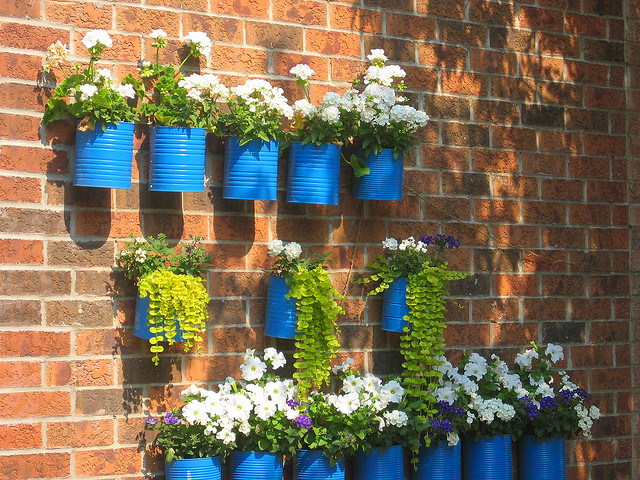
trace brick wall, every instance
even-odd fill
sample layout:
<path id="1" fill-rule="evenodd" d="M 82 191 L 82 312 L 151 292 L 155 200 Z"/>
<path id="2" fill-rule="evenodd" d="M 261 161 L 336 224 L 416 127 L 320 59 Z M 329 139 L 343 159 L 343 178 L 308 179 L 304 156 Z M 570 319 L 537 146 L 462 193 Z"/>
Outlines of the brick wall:
<path id="1" fill-rule="evenodd" d="M 273 345 L 290 351 L 292 344 L 264 338 L 262 325 L 266 290 L 267 242 L 274 238 L 301 242 L 307 252 L 332 250 L 334 284 L 348 295 L 341 344 L 367 369 L 379 373 L 398 372 L 398 336 L 378 330 L 380 300 L 367 299 L 354 283 L 384 238 L 443 232 L 461 237 L 463 247 L 451 258 L 453 265 L 474 275 L 454 286 L 454 296 L 464 309 L 450 308 L 446 341 L 453 355 L 464 348 L 498 352 L 510 360 L 530 340 L 566 345 L 568 370 L 592 392 L 605 417 L 594 427 L 594 439 L 572 441 L 568 453 L 570 480 L 632 479 L 637 471 L 639 423 L 633 414 L 637 398 L 640 330 L 632 320 L 639 316 L 637 269 L 640 259 L 640 0 L 377 0 L 337 1 L 251 0 L 0 0 L 0 448 L 0 480 L 36 478 L 140 479 L 162 465 L 157 458 L 146 454 L 141 422 L 148 412 L 171 405 L 185 384 L 214 382 L 236 372 L 244 349 Z M 318 72 L 315 90 L 341 89 L 365 69 L 370 48 L 384 48 L 390 59 L 406 68 L 409 93 L 433 117 L 405 170 L 405 199 L 400 202 L 366 202 L 351 198 L 349 171 L 343 169 L 340 206 L 327 207 L 286 204 L 282 190 L 278 202 L 231 201 L 221 199 L 222 141 L 213 137 L 208 140 L 207 186 L 204 194 L 148 193 L 145 180 L 148 152 L 147 127 L 137 126 L 133 188 L 127 191 L 72 187 L 74 128 L 63 121 L 44 128 L 40 123 L 44 102 L 52 91 L 37 80 L 45 48 L 56 39 L 68 44 L 76 56 L 86 55 L 79 39 L 91 28 L 106 28 L 115 40 L 104 61 L 122 77 L 151 52 L 149 31 L 162 27 L 175 41 L 192 29 L 208 31 L 215 46 L 203 69 L 217 73 L 231 86 L 248 76 L 261 76 L 296 91 L 287 70 L 304 61 Z M 192 234 L 203 236 L 216 264 L 207 272 L 211 318 L 203 356 L 183 356 L 176 347 L 153 368 L 144 342 L 132 336 L 134 290 L 114 268 L 116 255 L 126 235 L 155 235 L 161 231 L 174 241 Z M 170 48 L 165 61 L 176 61 L 177 48 Z"/>

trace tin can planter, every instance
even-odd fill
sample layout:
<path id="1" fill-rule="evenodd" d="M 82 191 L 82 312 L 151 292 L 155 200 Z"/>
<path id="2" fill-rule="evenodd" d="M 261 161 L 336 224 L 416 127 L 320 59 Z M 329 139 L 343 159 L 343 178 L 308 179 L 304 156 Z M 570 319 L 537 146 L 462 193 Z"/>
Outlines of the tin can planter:
<path id="1" fill-rule="evenodd" d="M 149 340 L 153 335 L 150 330 L 150 327 L 148 323 L 148 313 L 150 300 L 149 296 L 140 298 L 139 293 L 136 298 L 136 305 L 134 321 L 134 336 L 143 339 Z M 176 322 L 176 334 L 174 338 L 175 341 L 179 342 L 183 341 L 182 331 Z"/>
<path id="2" fill-rule="evenodd" d="M 379 480 L 404 479 L 404 458 L 402 445 L 396 445 L 385 449 L 376 448 L 367 454 L 361 451 L 357 452 L 354 458 L 354 480 Z"/>
<path id="3" fill-rule="evenodd" d="M 378 154 L 373 153 L 364 159 L 371 172 L 360 177 L 354 177 L 353 182 L 353 196 L 358 199 L 375 200 L 402 200 L 403 196 L 403 153 L 394 158 L 393 149 L 385 148 Z M 357 153 L 361 156 L 362 152 Z"/>
<path id="4" fill-rule="evenodd" d="M 283 466 L 282 457 L 274 453 L 256 452 L 241 452 L 237 451 L 231 453 L 230 464 L 230 472 L 231 480 L 281 480 L 283 476 Z"/>
<path id="5" fill-rule="evenodd" d="M 252 200 L 277 200 L 277 194 L 279 141 L 275 140 L 268 142 L 259 139 L 255 139 L 243 145 L 239 145 L 239 137 L 229 137 L 226 141 L 223 186 L 223 197 L 227 199 Z"/>
<path id="6" fill-rule="evenodd" d="M 298 450 L 295 458 L 294 467 L 294 478 L 297 480 L 345 480 L 345 462 L 343 458 L 331 468 L 329 459 L 319 450 Z"/>
<path id="7" fill-rule="evenodd" d="M 409 308 L 406 299 L 408 281 L 407 277 L 396 277 L 383 294 L 383 301 L 381 325 L 382 330 L 393 332 L 403 332 L 408 323 L 403 317 L 409 314 Z"/>
<path id="8" fill-rule="evenodd" d="M 503 436 L 496 436 L 489 438 L 482 438 L 476 441 L 465 441 L 463 445 L 463 468 L 465 480 L 512 480 L 512 456 L 511 435 L 505 435 Z"/>
<path id="9" fill-rule="evenodd" d="M 417 468 L 413 476 L 413 480 L 461 480 L 461 441 L 454 446 L 449 446 L 446 441 L 441 441 L 428 447 L 424 446 L 419 449 Z"/>
<path id="10" fill-rule="evenodd" d="M 181 192 L 204 192 L 205 157 L 205 146 L 206 132 L 204 128 L 199 128 L 164 126 L 151 126 L 150 131 L 150 155 L 149 178 L 149 191 Z"/>
<path id="11" fill-rule="evenodd" d="M 340 146 L 333 144 L 316 145 L 309 143 L 304 145 L 300 142 L 293 142 L 290 148 L 287 189 L 287 201 L 293 203 L 335 205 L 339 204 L 340 156 Z"/>
<path id="12" fill-rule="evenodd" d="M 519 462 L 520 480 L 566 480 L 566 470 L 565 439 L 561 437 L 556 437 L 548 439 L 541 439 L 528 435 L 524 435 L 519 442 Z"/>
<path id="13" fill-rule="evenodd" d="M 118 124 L 108 123 L 104 132 L 100 123 L 96 124 L 95 129 L 76 130 L 75 160 L 74 177 L 73 182 L 75 186 L 126 189 L 131 189 L 134 123 L 129 122 L 119 122 Z"/>
<path id="14" fill-rule="evenodd" d="M 170 462 L 165 461 L 165 480 L 221 480 L 221 464 L 220 457 L 205 457 L 203 458 L 181 459 L 177 459 Z"/>
<path id="15" fill-rule="evenodd" d="M 297 321 L 297 310 L 295 298 L 285 298 L 289 292 L 289 288 L 284 278 L 280 276 L 272 275 L 269 279 L 267 294 L 267 300 L 265 322 L 265 336 L 287 339 L 292 339 L 295 337 Z"/>

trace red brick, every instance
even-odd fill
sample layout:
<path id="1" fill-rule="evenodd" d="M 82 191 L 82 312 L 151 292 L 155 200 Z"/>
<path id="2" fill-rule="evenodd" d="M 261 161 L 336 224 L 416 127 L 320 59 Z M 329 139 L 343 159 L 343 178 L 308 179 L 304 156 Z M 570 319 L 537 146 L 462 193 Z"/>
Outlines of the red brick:
<path id="1" fill-rule="evenodd" d="M 538 86 L 539 94 L 545 103 L 553 103 L 560 104 L 563 106 L 573 106 L 581 107 L 583 100 L 583 87 L 579 85 L 565 84 L 566 83 L 549 82 L 539 81 Z M 562 118 L 556 123 L 560 126 L 562 126 Z M 602 116 L 602 111 L 597 113 Z"/>
<path id="2" fill-rule="evenodd" d="M 512 275 L 501 274 L 497 275 L 493 275 L 493 293 L 498 296 L 530 296 L 535 295 L 538 291 L 538 277 L 535 275 Z"/>
<path id="3" fill-rule="evenodd" d="M 0 272 L 0 282 L 4 287 L 5 295 L 24 295 L 53 296 L 68 294 L 70 293 L 70 272 L 48 271 L 30 271 L 4 270 Z"/>
<path id="4" fill-rule="evenodd" d="M 0 28 L 0 42 L 2 46 L 36 50 L 46 50 L 49 45 L 59 40 L 63 43 L 68 45 L 70 39 L 69 32 L 61 29 L 51 28 L 20 23 L 15 23 L 5 22 Z"/>
<path id="5" fill-rule="evenodd" d="M 0 156 L 0 168 L 8 170 L 23 171 L 38 173 L 46 172 L 49 173 L 66 173 L 68 170 L 68 161 L 66 152 L 59 150 L 54 150 L 34 147 L 14 146 L 3 146 Z"/>
<path id="6" fill-rule="evenodd" d="M 40 4 L 36 2 L 30 2 L 28 3 L 22 0 L 0 0 L 0 11 L 4 12 L 2 15 L 31 18 L 38 18 L 40 15 Z"/>
<path id="7" fill-rule="evenodd" d="M 574 450 L 575 462 L 586 463 L 597 461 L 611 461 L 615 459 L 615 444 L 610 438 L 605 440 L 600 440 L 578 441 L 574 442 Z"/>
<path id="8" fill-rule="evenodd" d="M 577 320 L 586 320 L 607 319 L 611 317 L 611 302 L 607 299 L 599 299 L 593 300 L 584 298 L 576 299 L 570 299 L 570 308 L 572 319 Z M 595 323 L 592 324 L 590 335 L 593 337 L 594 332 L 594 327 Z M 608 322 L 609 326 L 607 329 L 608 332 L 614 324 Z M 594 338 L 589 339 L 594 343 L 598 341 Z M 604 333 L 602 329 L 598 330 L 598 333 Z"/>
<path id="9" fill-rule="evenodd" d="M 84 4 L 79 4 L 63 1 L 47 0 L 47 20 L 53 22 L 69 25 L 74 25 L 78 27 L 92 29 L 110 29 L 112 25 L 112 7 L 108 5 Z"/>
<path id="10" fill-rule="evenodd" d="M 179 13 L 166 10 L 160 10 L 137 7 L 138 6 L 124 6 L 116 5 L 116 10 L 115 14 L 116 22 L 116 28 L 121 31 L 150 33 L 154 29 L 162 28 L 167 33 L 169 37 L 179 37 Z"/>
<path id="11" fill-rule="evenodd" d="M 540 244 L 539 227 L 519 225 L 496 225 L 493 230 L 494 240 L 495 246 L 515 246 L 526 247 L 537 246 Z"/>
<path id="12" fill-rule="evenodd" d="M 576 368 L 595 367 L 613 366 L 613 350 L 611 345 L 588 345 L 584 346 L 571 346 L 571 357 L 572 367 Z"/>
<path id="13" fill-rule="evenodd" d="M 588 245 L 590 249 L 624 249 L 628 248 L 628 238 L 629 232 L 628 228 L 618 229 L 591 228 L 588 233 L 589 235 Z"/>
<path id="14" fill-rule="evenodd" d="M 546 320 L 564 320 L 566 317 L 566 309 L 567 303 L 565 299 L 561 298 L 525 298 L 523 301 L 523 310 L 524 318 L 537 321 Z"/>
<path id="15" fill-rule="evenodd" d="M 110 419 L 104 419 L 102 420 L 97 420 L 73 422 L 49 422 L 46 424 L 47 438 L 47 448 L 58 448 L 62 447 L 71 448 L 112 445 L 114 438 L 114 421 Z"/>
<path id="16" fill-rule="evenodd" d="M 550 226 L 552 227 L 542 227 L 542 246 L 546 247 L 565 248 L 585 248 L 586 240 L 586 230 L 582 228 L 570 227 Z"/>
<path id="17" fill-rule="evenodd" d="M 547 9 L 543 9 L 538 7 L 530 7 L 522 6 L 519 11 L 519 23 L 521 27 L 543 30 L 550 30 L 563 31 L 564 22 L 563 13 L 560 11 Z"/>
<path id="18" fill-rule="evenodd" d="M 445 92 L 461 94 L 465 95 L 484 96 L 487 94 L 487 77 L 481 74 L 469 73 L 457 71 L 453 72 L 442 72 L 442 91 Z"/>
<path id="19" fill-rule="evenodd" d="M 483 72 L 510 75 L 517 75 L 517 66 L 518 60 L 516 54 L 507 52 L 500 52 L 489 50 L 474 49 L 470 51 L 470 64 L 472 70 Z"/>
<path id="20" fill-rule="evenodd" d="M 69 415 L 71 410 L 70 396 L 69 392 L 55 392 L 43 391 L 41 392 L 35 392 L 5 393 L 0 394 L 0 418 L 43 417 Z"/>
<path id="21" fill-rule="evenodd" d="M 351 33 L 335 32 L 328 32 L 325 30 L 309 29 L 305 31 L 306 46 L 306 50 L 310 52 L 315 52 L 325 54 L 336 55 L 338 54 L 358 57 L 361 53 L 361 49 L 359 36 Z"/>
<path id="22" fill-rule="evenodd" d="M 347 6 L 330 4 L 331 24 L 332 28 L 344 29 L 349 30 L 353 29 L 361 32 L 372 33 L 377 33 L 382 31 L 382 12 L 369 10 L 360 9 L 355 5 L 351 5 Z"/>
<path id="23" fill-rule="evenodd" d="M 451 170 L 467 170 L 469 165 L 468 154 L 468 148 L 443 147 L 430 145 L 423 145 L 421 152 L 421 165 L 425 167 L 431 168 Z"/>
<path id="24" fill-rule="evenodd" d="M 594 391 L 603 390 L 612 390 L 616 389 L 621 390 L 631 388 L 631 370 L 628 368 L 610 368 L 606 369 L 590 369 L 590 386 Z"/>
<path id="25" fill-rule="evenodd" d="M 538 180 L 535 178 L 516 175 L 495 175 L 493 178 L 493 195 L 499 197 L 516 197 L 521 198 L 534 197 L 538 197 Z"/>
<path id="26" fill-rule="evenodd" d="M 241 374 L 239 366 L 242 364 L 242 358 L 239 354 L 235 356 L 215 356 L 201 357 L 191 356 L 187 358 L 187 365 L 185 373 L 185 379 L 189 382 L 197 382 L 204 378 L 213 381 L 222 381 L 228 376 L 232 376 L 238 379 Z M 163 403 L 167 399 L 161 399 Z"/>
<path id="27" fill-rule="evenodd" d="M 603 65 L 598 65 L 591 63 L 571 60 L 567 59 L 565 62 L 565 76 L 567 81 L 582 83 L 608 85 L 608 68 Z"/>
<path id="28" fill-rule="evenodd" d="M 544 152 L 555 152 L 578 153 L 582 151 L 582 139 L 580 135 L 575 133 L 551 131 L 540 131 L 540 150 Z M 591 151 L 590 154 L 598 154 L 594 151 Z"/>
<path id="29" fill-rule="evenodd" d="M 243 31 L 242 22 L 238 19 L 225 18 L 196 14 L 183 14 L 184 32 L 195 31 L 211 32 L 212 39 L 217 42 L 225 42 L 234 43 L 242 45 L 243 41 Z M 223 48 L 212 48 L 212 60 L 218 55 L 224 55 L 224 51 L 230 49 L 226 46 Z M 257 56 L 259 52 L 253 51 L 246 49 L 245 55 L 250 55 Z M 241 71 L 238 65 L 230 69 L 232 71 Z M 214 63 L 215 68 L 222 70 L 222 66 Z M 231 49 L 230 52 L 239 51 L 236 49 Z M 267 70 L 266 68 L 262 73 Z"/>
<path id="30" fill-rule="evenodd" d="M 109 236 L 122 238 L 127 237 L 130 233 L 137 237 L 141 237 L 142 233 L 139 218 L 138 212 L 116 212 L 88 211 L 80 211 L 76 213 L 76 235 L 81 236 Z M 156 236 L 159 231 L 152 230 L 151 234 Z M 174 233 L 167 229 L 167 235 Z M 177 236 L 181 236 L 181 231 Z M 168 221 L 165 225 L 167 227 Z"/>
<path id="31" fill-rule="evenodd" d="M 542 294 L 546 296 L 552 296 L 556 295 L 563 296 L 585 296 L 585 287 L 584 280 L 581 278 L 576 276 L 554 275 L 542 275 Z"/>
<path id="32" fill-rule="evenodd" d="M 75 475 L 80 476 L 114 475 L 131 474 L 141 471 L 142 466 L 142 457 L 136 447 L 128 447 L 103 450 L 84 450 L 75 452 Z"/>
<path id="33" fill-rule="evenodd" d="M 209 3 L 211 4 L 211 12 L 216 13 L 221 13 L 235 15 L 252 18 L 268 18 L 270 3 L 266 0 L 251 0 L 239 2 L 229 2 L 226 0 L 213 0 Z M 273 6 L 275 10 L 277 7 Z"/>
<path id="34" fill-rule="evenodd" d="M 611 218 L 610 207 L 606 205 L 590 204 L 573 204 L 569 206 L 569 220 L 571 224 L 592 225 L 611 225 Z"/>
<path id="35" fill-rule="evenodd" d="M 418 44 L 418 56 L 420 64 L 451 68 L 464 68 L 466 65 L 466 50 L 461 47 L 450 45 L 446 45 L 427 43 L 427 44 Z"/>
<path id="36" fill-rule="evenodd" d="M 436 22 L 434 18 L 424 17 L 420 17 L 413 15 L 404 15 L 387 13 L 386 18 L 386 31 L 388 35 L 415 38 L 426 40 L 435 40 Z"/>
<path id="37" fill-rule="evenodd" d="M 537 150 L 536 139 L 536 130 L 525 128 L 512 127 L 494 126 L 492 129 L 492 146 L 495 148 L 514 149 L 521 150 Z"/>
<path id="38" fill-rule="evenodd" d="M 518 319 L 520 315 L 520 310 L 519 303 L 516 299 L 506 298 L 493 298 L 491 299 L 477 299 L 472 301 L 472 317 L 474 322 L 488 321 L 493 322 L 500 322 L 513 321 Z"/>
<path id="39" fill-rule="evenodd" d="M 10 108 L 21 110 L 31 110 L 40 113 L 44 110 L 44 106 L 47 100 L 51 95 L 50 89 L 18 83 L 4 83 L 0 85 L 0 106 Z"/>
<path id="40" fill-rule="evenodd" d="M 17 264 L 43 264 L 44 259 L 43 246 L 43 242 L 35 240 L 0 239 L 0 263 Z M 0 189 L 2 183 L 0 178 Z"/>
<path id="41" fill-rule="evenodd" d="M 581 202 L 584 201 L 584 182 L 577 180 L 568 180 L 553 178 L 555 179 L 542 179 L 541 184 L 541 188 L 542 198 L 552 200 L 561 200 Z"/>
<path id="42" fill-rule="evenodd" d="M 494 345 L 518 345 L 526 344 L 538 338 L 538 327 L 536 323 L 500 323 L 493 325 L 493 330 L 492 341 Z"/>
<path id="43" fill-rule="evenodd" d="M 538 55 L 531 55 L 521 54 L 519 57 L 519 67 L 522 75 L 550 79 L 558 81 L 563 79 L 563 62 L 560 58 Z"/>
<path id="44" fill-rule="evenodd" d="M 0 425 L 0 448 L 7 450 L 35 448 L 43 447 L 42 430 L 42 424 L 34 423 L 36 424 L 12 424 Z"/>
<path id="45" fill-rule="evenodd" d="M 191 10 L 208 11 L 208 0 L 147 0 L 145 3 L 153 5 L 165 6 L 177 8 L 185 10 Z"/>
<path id="46" fill-rule="evenodd" d="M 0 386 L 7 387 L 32 386 L 41 386 L 41 367 L 39 362 L 0 362 Z"/>
<path id="47" fill-rule="evenodd" d="M 547 202 L 539 202 L 530 201 L 526 202 L 523 202 L 523 218 L 526 223 L 535 223 L 546 224 L 550 223 L 555 224 L 561 224 L 565 223 L 565 213 L 566 207 L 563 203 L 546 201 Z"/>
<path id="48" fill-rule="evenodd" d="M 0 345 L 3 356 L 57 356 L 68 355 L 70 352 L 70 338 L 69 333 L 55 332 L 19 331 L 21 332 L 0 332 Z"/>
<path id="49" fill-rule="evenodd" d="M 0 75 L 11 78 L 15 78 L 27 80 L 32 80 L 38 77 L 42 66 L 42 58 L 38 56 L 32 55 L 18 54 L 13 52 L 11 53 L 0 53 Z M 35 132 L 37 135 L 37 130 Z"/>
<path id="50" fill-rule="evenodd" d="M 565 176 L 567 161 L 565 155 L 548 155 L 533 153 L 522 153 L 522 167 L 523 173 L 535 175 L 544 174 L 558 176 Z"/>
<path id="51" fill-rule="evenodd" d="M 41 180 L 36 178 L 20 177 L 0 177 L 0 197 L 7 201 L 23 202 L 40 203 L 42 198 L 41 189 Z"/>
<path id="52" fill-rule="evenodd" d="M 327 5 L 320 2 L 296 0 L 278 0 L 273 10 L 274 14 L 274 19 L 282 21 L 302 23 L 306 25 L 310 25 L 327 26 Z"/>
<path id="53" fill-rule="evenodd" d="M 461 19 L 465 17 L 465 4 L 463 0 L 431 0 L 427 2 L 418 2 L 418 13 L 434 16 L 455 18 L 459 18 Z"/>
<path id="54" fill-rule="evenodd" d="M 478 221 L 489 222 L 516 222 L 520 221 L 520 202 L 512 200 L 476 200 L 474 203 L 474 219 Z"/>
<path id="55" fill-rule="evenodd" d="M 549 33 L 538 33 L 538 50 L 543 54 L 558 55 L 562 55 L 569 58 L 571 57 L 576 58 L 580 58 L 580 42 L 578 36 L 572 36 L 564 34 L 560 35 L 556 35 Z"/>
<path id="56" fill-rule="evenodd" d="M 523 253 L 523 271 L 528 272 L 532 272 L 565 271 L 567 268 L 567 253 L 563 250 L 528 250 Z"/>
<path id="57" fill-rule="evenodd" d="M 606 36 L 607 26 L 607 22 L 604 18 L 591 15 L 584 15 L 568 12 L 565 15 L 565 29 L 568 33 L 572 33 L 577 35 L 603 38 Z"/>
<path id="58" fill-rule="evenodd" d="M 492 92 L 493 96 L 500 97 L 510 100 L 535 101 L 536 97 L 536 82 L 532 79 L 528 78 L 514 77 L 503 76 L 505 77 L 497 77 L 492 78 Z"/>
<path id="59" fill-rule="evenodd" d="M 69 453 L 30 453 L 22 455 L 12 455 L 0 456 L 0 480 L 16 480 L 36 478 L 49 478 L 70 476 L 70 471 L 71 457 Z"/>
<path id="60" fill-rule="evenodd" d="M 587 181 L 587 201 L 592 202 L 623 203 L 628 199 L 626 193 L 627 191 L 626 184 L 622 182 Z"/>
<path id="61" fill-rule="evenodd" d="M 579 157 L 572 157 L 569 161 L 569 176 L 576 178 L 591 178 L 608 179 L 611 163 L 610 159 L 605 157 L 598 158 L 581 156 Z"/>
<path id="62" fill-rule="evenodd" d="M 89 360 L 85 361 L 70 361 L 47 362 L 45 372 L 47 385 L 54 386 L 70 385 L 79 386 L 112 385 L 114 380 L 113 363 L 111 360 Z"/>
<path id="63" fill-rule="evenodd" d="M 444 332 L 445 344 L 449 347 L 462 346 L 469 347 L 473 346 L 478 347 L 483 347 L 491 343 L 491 328 L 489 323 L 479 323 L 465 324 L 453 323 L 448 325 Z"/>
<path id="64" fill-rule="evenodd" d="M 498 4 L 486 1 L 480 1 L 470 4 L 470 16 L 471 20 L 498 25 L 510 25 L 514 23 L 515 15 L 515 7 L 511 4 Z"/>

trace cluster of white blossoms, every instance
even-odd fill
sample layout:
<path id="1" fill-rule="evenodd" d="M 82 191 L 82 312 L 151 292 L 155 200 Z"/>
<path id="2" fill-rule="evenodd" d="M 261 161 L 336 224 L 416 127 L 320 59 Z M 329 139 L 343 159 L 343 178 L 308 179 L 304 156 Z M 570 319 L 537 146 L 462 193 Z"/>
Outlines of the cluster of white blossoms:
<path id="1" fill-rule="evenodd" d="M 99 29 L 95 29 L 88 32 L 83 38 L 82 43 L 87 49 L 91 49 L 97 46 L 101 45 L 107 48 L 112 47 L 112 40 L 109 34 L 105 30 Z"/>
<path id="2" fill-rule="evenodd" d="M 282 88 L 272 86 L 271 83 L 263 79 L 249 79 L 244 84 L 233 87 L 230 90 L 231 95 L 236 96 L 239 102 L 249 106 L 250 112 L 255 113 L 261 111 L 274 111 L 278 114 L 290 119 L 292 118 L 294 113 L 293 108 L 289 105 Z"/>
<path id="3" fill-rule="evenodd" d="M 238 434 L 247 435 L 252 431 L 251 419 L 256 417 L 266 421 L 282 411 L 288 420 L 294 420 L 300 414 L 288 404 L 296 396 L 296 388 L 292 379 L 282 380 L 276 378 L 260 382 L 269 369 L 268 363 L 274 371 L 286 364 L 285 355 L 270 347 L 264 350 L 264 361 L 255 355 L 254 350 L 248 349 L 244 356 L 244 362 L 241 367 L 243 382 L 228 378 L 217 391 L 207 390 L 193 385 L 181 392 L 187 403 L 182 408 L 182 415 L 187 423 L 205 426 L 205 435 L 213 435 L 219 440 L 227 445 L 235 441 Z"/>
<path id="4" fill-rule="evenodd" d="M 268 244 L 268 254 L 271 256 L 278 256 L 283 255 L 287 260 L 291 261 L 299 259 L 302 252 L 302 248 L 297 242 L 293 242 L 285 243 L 281 240 L 277 239 L 273 239 Z"/>
<path id="5" fill-rule="evenodd" d="M 178 83 L 179 86 L 187 90 L 187 96 L 197 101 L 202 101 L 204 96 L 211 98 L 216 98 L 226 96 L 229 94 L 229 89 L 220 81 L 219 77 L 213 74 L 195 74 L 195 73 L 181 79 Z"/>
<path id="6" fill-rule="evenodd" d="M 601 415 L 600 411 L 597 407 L 593 405 L 588 409 L 581 403 L 577 403 L 574 408 L 578 417 L 578 427 L 582 432 L 584 436 L 589 437 L 591 429 L 593 425 L 594 420 L 597 420 Z"/>
<path id="7" fill-rule="evenodd" d="M 412 236 L 405 239 L 400 242 L 394 238 L 386 238 L 382 243 L 382 248 L 392 251 L 415 251 L 421 253 L 426 253 L 428 250 L 428 245 L 420 240 L 416 241 L 414 237 Z"/>
<path id="8" fill-rule="evenodd" d="M 205 32 L 197 31 L 192 31 L 187 34 L 183 39 L 191 48 L 195 49 L 198 53 L 207 57 L 210 53 L 212 45 L 211 40 Z"/>

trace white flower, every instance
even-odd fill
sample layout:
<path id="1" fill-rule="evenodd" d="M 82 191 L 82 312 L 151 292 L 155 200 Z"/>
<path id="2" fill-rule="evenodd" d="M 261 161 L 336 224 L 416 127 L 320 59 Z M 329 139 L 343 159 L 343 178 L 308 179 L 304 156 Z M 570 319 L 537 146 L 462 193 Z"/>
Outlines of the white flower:
<path id="1" fill-rule="evenodd" d="M 381 390 L 382 393 L 388 395 L 390 402 L 397 403 L 401 401 L 404 394 L 404 390 L 400 383 L 394 380 L 391 380 L 384 385 Z"/>
<path id="2" fill-rule="evenodd" d="M 88 31 L 82 41 L 83 45 L 88 49 L 95 47 L 100 44 L 106 47 L 112 47 L 112 41 L 108 33 L 105 30 L 99 29 Z"/>
<path id="3" fill-rule="evenodd" d="M 240 367 L 242 374 L 243 379 L 247 381 L 259 380 L 263 376 L 267 369 L 267 365 L 257 357 L 251 357 L 242 365 Z"/>
<path id="4" fill-rule="evenodd" d="M 514 362 L 522 368 L 527 369 L 531 367 L 533 359 L 539 358 L 537 351 L 533 349 L 529 349 L 523 354 L 518 353 Z"/>
<path id="5" fill-rule="evenodd" d="M 322 103 L 326 106 L 340 106 L 343 102 L 343 100 L 338 93 L 334 92 L 327 92 L 324 97 Z"/>
<path id="6" fill-rule="evenodd" d="M 202 99 L 202 94 L 199 89 L 193 88 L 187 91 L 187 97 L 190 98 L 195 101 L 201 101 Z"/>
<path id="7" fill-rule="evenodd" d="M 81 93 L 81 100 L 87 100 L 94 96 L 97 92 L 99 88 L 94 85 L 88 84 L 83 84 L 78 87 Z"/>
<path id="8" fill-rule="evenodd" d="M 546 355 L 550 356 L 551 362 L 555 363 L 559 360 L 564 359 L 564 354 L 562 346 L 556 345 L 549 343 L 546 348 L 545 353 Z"/>
<path id="9" fill-rule="evenodd" d="M 447 442 L 449 446 L 454 446 L 458 444 L 459 440 L 459 436 L 457 433 L 453 432 L 448 432 L 447 435 Z"/>
<path id="10" fill-rule="evenodd" d="M 343 381 L 343 385 L 342 390 L 346 393 L 359 393 L 364 387 L 363 380 L 359 377 L 354 376 L 356 375 L 348 375 Z"/>
<path id="11" fill-rule="evenodd" d="M 206 391 L 205 390 L 195 385 L 191 385 L 181 392 L 181 396 L 184 397 L 194 395 L 202 394 Z"/>
<path id="12" fill-rule="evenodd" d="M 117 92 L 124 98 L 128 98 L 133 99 L 136 97 L 136 93 L 135 89 L 132 84 L 127 83 L 123 84 L 118 87 Z"/>
<path id="13" fill-rule="evenodd" d="M 307 80 L 316 73 L 312 68 L 305 64 L 299 64 L 290 69 L 290 73 L 294 75 L 301 80 Z"/>
<path id="14" fill-rule="evenodd" d="M 189 32 L 183 39 L 190 46 L 196 49 L 199 54 L 206 56 L 208 56 L 211 50 L 212 43 L 206 32 L 196 31 L 194 32 Z"/>
<path id="15" fill-rule="evenodd" d="M 208 411 L 209 410 L 205 402 L 197 400 L 193 400 L 182 407 L 182 415 L 186 421 L 192 424 L 206 425 L 210 419 Z"/>
<path id="16" fill-rule="evenodd" d="M 337 396 L 334 401 L 334 405 L 339 412 L 344 414 L 349 415 L 357 410 L 360 406 L 360 402 L 359 395 L 355 392 Z"/>
<path id="17" fill-rule="evenodd" d="M 343 371 L 347 370 L 350 366 L 354 364 L 354 359 L 352 358 L 347 358 L 341 365 L 337 365 L 332 368 L 332 372 L 335 376 L 336 375 Z"/>
<path id="18" fill-rule="evenodd" d="M 253 407 L 252 402 L 248 398 L 241 394 L 233 394 L 228 397 L 226 412 L 229 418 L 233 420 L 248 421 Z"/>
<path id="19" fill-rule="evenodd" d="M 540 376 L 539 378 L 535 378 L 531 373 L 529 376 L 529 382 L 531 386 L 539 386 L 545 383 L 545 379 L 544 376 Z"/>
<path id="20" fill-rule="evenodd" d="M 160 29 L 155 29 L 150 33 L 150 37 L 156 40 L 160 40 L 166 38 L 168 35 L 164 30 Z"/>
<path id="21" fill-rule="evenodd" d="M 394 410 L 390 412 L 384 412 L 383 416 L 387 423 L 398 427 L 402 427 L 407 425 L 408 421 L 408 416 L 405 412 L 398 410 Z"/>
<path id="22" fill-rule="evenodd" d="M 468 377 L 474 377 L 478 380 L 481 380 L 487 372 L 486 364 L 480 363 L 471 362 L 466 364 L 464 370 L 464 374 Z"/>
<path id="23" fill-rule="evenodd" d="M 277 411 L 277 404 L 272 401 L 264 401 L 255 405 L 254 410 L 255 414 L 262 420 L 267 420 L 273 416 Z"/>
<path id="24" fill-rule="evenodd" d="M 277 351 L 274 347 L 269 347 L 264 350 L 264 359 L 270 361 L 273 369 L 276 370 L 286 365 L 286 359 L 283 353 Z"/>
<path id="25" fill-rule="evenodd" d="M 382 246 L 385 250 L 386 249 L 394 251 L 398 249 L 398 241 L 394 238 L 388 238 L 382 242 Z"/>
<path id="26" fill-rule="evenodd" d="M 340 118 L 340 111 L 338 107 L 334 106 L 328 106 L 322 109 L 320 115 L 322 119 L 326 122 L 332 124 L 339 122 Z"/>
<path id="27" fill-rule="evenodd" d="M 372 49 L 371 52 L 367 57 L 370 62 L 375 62 L 373 61 L 379 60 L 383 62 L 388 60 L 388 59 L 385 55 L 384 49 Z"/>
<path id="28" fill-rule="evenodd" d="M 294 111 L 298 112 L 305 117 L 311 117 L 317 112 L 317 108 L 306 99 L 297 100 L 294 104 Z"/>
<path id="29" fill-rule="evenodd" d="M 554 391 L 552 387 L 546 383 L 543 383 L 537 387 L 536 392 L 537 393 L 541 395 L 543 397 L 555 397 L 555 395 Z"/>
<path id="30" fill-rule="evenodd" d="M 295 260 L 299 258 L 302 252 L 302 248 L 297 242 L 291 242 L 284 247 L 284 253 L 289 261 Z"/>
<path id="31" fill-rule="evenodd" d="M 437 401 L 442 401 L 446 402 L 450 405 L 454 403 L 457 398 L 457 396 L 453 389 L 449 387 L 439 387 L 434 391 L 434 395 Z"/>
<path id="32" fill-rule="evenodd" d="M 67 48 L 66 44 L 62 44 L 60 40 L 58 40 L 51 44 L 47 49 L 47 53 L 44 62 L 43 69 L 47 72 L 51 72 L 51 67 L 56 66 L 60 66 L 67 58 L 69 51 Z"/>
<path id="33" fill-rule="evenodd" d="M 271 256 L 275 256 L 279 255 L 283 252 L 284 248 L 284 242 L 278 239 L 274 239 L 269 242 L 267 246 L 268 246 L 268 254 Z"/>

